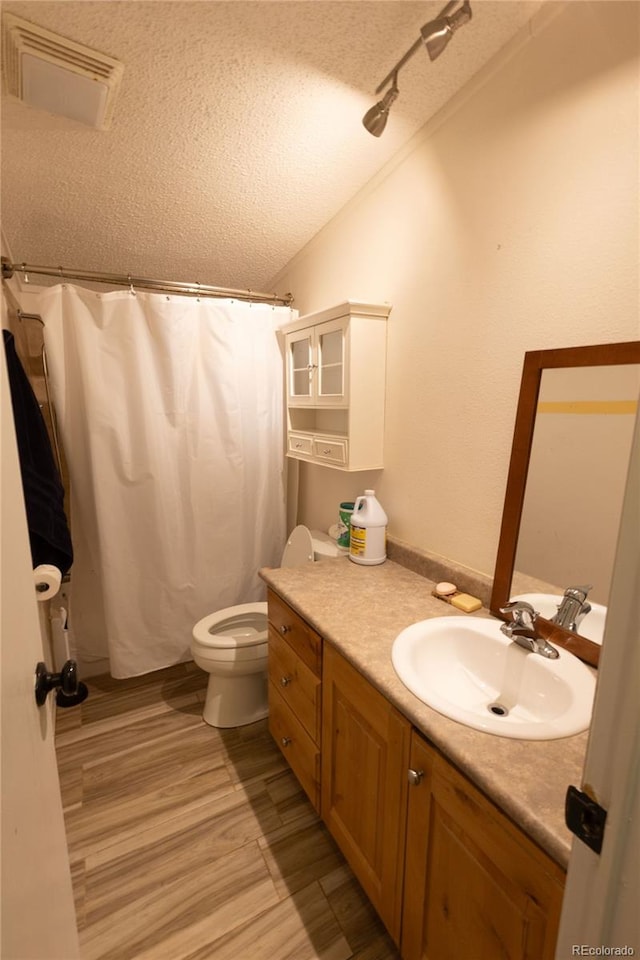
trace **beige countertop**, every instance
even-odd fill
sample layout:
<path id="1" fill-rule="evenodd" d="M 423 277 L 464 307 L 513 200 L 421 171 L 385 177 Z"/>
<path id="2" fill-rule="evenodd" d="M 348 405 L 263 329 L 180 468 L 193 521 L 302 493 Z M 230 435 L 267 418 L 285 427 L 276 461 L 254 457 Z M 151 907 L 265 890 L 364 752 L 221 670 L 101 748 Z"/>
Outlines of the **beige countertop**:
<path id="1" fill-rule="evenodd" d="M 430 595 L 435 583 L 390 560 L 378 566 L 361 566 L 341 557 L 295 568 L 261 569 L 260 577 L 330 642 L 433 743 L 558 863 L 567 868 L 572 836 L 564 822 L 564 801 L 568 785 L 580 786 L 588 733 L 557 740 L 535 741 L 516 740 L 487 734 L 450 720 L 421 702 L 401 683 L 391 663 L 392 644 L 399 631 L 414 622 L 436 616 L 463 616 L 460 611 Z M 468 616 L 489 617 L 487 609 Z"/>

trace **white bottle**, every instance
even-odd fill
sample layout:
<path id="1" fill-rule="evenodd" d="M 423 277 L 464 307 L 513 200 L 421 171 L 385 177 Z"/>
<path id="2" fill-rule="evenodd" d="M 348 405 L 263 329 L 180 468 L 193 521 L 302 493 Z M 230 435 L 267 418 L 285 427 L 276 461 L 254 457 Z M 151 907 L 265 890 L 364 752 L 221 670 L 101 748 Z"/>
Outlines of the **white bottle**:
<path id="1" fill-rule="evenodd" d="M 387 515 L 376 498 L 374 490 L 368 489 L 364 494 L 356 499 L 351 517 L 351 525 L 349 559 L 356 563 L 367 565 L 382 564 L 386 559 L 386 535 Z"/>

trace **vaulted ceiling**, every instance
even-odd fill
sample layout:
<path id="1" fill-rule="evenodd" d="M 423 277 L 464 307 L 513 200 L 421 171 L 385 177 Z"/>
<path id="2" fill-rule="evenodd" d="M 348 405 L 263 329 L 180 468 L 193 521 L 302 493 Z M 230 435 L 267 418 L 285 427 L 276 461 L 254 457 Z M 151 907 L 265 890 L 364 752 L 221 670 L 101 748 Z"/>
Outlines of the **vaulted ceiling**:
<path id="1" fill-rule="evenodd" d="M 1 9 L 122 61 L 125 68 L 110 129 L 102 131 L 24 104 L 2 90 L 2 228 L 10 254 L 16 261 L 265 290 L 280 270 L 527 21 L 542 4 L 523 0 L 472 0 L 473 21 L 458 32 L 436 63 L 421 49 L 399 73 L 400 94 L 383 135 L 377 140 L 363 129 L 361 117 L 377 98 L 374 89 L 418 37 L 422 24 L 438 15 L 442 2 L 391 0 L 83 0 L 6 2 Z"/>

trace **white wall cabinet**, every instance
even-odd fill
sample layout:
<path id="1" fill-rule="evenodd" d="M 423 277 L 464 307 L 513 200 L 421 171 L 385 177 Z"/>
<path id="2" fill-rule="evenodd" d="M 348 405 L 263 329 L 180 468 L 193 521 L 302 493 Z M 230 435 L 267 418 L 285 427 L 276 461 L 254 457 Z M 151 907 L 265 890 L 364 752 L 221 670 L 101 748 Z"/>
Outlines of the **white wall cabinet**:
<path id="1" fill-rule="evenodd" d="M 386 352 L 386 323 L 391 306 L 347 301 L 332 308 L 302 317 L 283 328 L 285 343 L 288 430 L 287 453 L 289 457 L 348 471 L 380 469 L 383 465 Z"/>

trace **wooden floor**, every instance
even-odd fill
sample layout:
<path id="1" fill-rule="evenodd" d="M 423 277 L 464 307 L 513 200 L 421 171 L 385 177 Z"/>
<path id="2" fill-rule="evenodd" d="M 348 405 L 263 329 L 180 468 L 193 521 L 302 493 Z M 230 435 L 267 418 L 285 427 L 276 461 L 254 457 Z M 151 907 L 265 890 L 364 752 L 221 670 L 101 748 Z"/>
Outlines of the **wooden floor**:
<path id="1" fill-rule="evenodd" d="M 57 711 L 57 752 L 83 960 L 349 960 L 399 960 L 397 951 L 340 854 L 273 743 L 265 722 L 229 730 L 216 730 L 201 721 L 207 675 L 188 663 L 124 682 L 102 677 L 89 679 L 90 697 L 81 707 Z"/>

